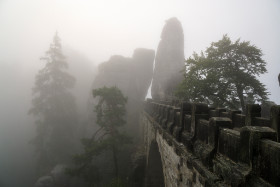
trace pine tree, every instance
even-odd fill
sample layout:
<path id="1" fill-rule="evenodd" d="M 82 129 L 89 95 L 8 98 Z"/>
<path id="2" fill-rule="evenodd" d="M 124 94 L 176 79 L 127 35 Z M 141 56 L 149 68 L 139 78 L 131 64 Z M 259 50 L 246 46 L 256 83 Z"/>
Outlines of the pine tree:
<path id="1" fill-rule="evenodd" d="M 98 103 L 95 107 L 96 117 L 97 117 L 96 122 L 99 127 L 99 129 L 93 134 L 91 138 L 86 138 L 81 141 L 84 147 L 84 152 L 80 154 L 74 156 L 73 160 L 76 168 L 68 168 L 67 173 L 73 176 L 79 176 L 83 178 L 91 186 L 95 186 L 100 180 L 100 176 L 99 172 L 95 158 L 105 151 L 110 151 L 112 154 L 112 158 L 115 178 L 111 182 L 116 186 L 122 186 L 122 181 L 120 176 L 119 165 L 119 157 L 120 153 L 124 146 L 128 144 L 132 141 L 129 136 L 122 132 L 121 128 L 125 123 L 124 117 L 126 112 L 125 107 L 127 100 L 123 95 L 121 91 L 116 87 L 102 87 L 104 88 L 94 89 L 93 92 L 93 97 L 98 97 Z"/>
<path id="2" fill-rule="evenodd" d="M 29 112 L 36 117 L 36 137 L 31 142 L 35 147 L 38 158 L 37 163 L 38 174 L 41 175 L 46 173 L 55 165 L 59 163 L 65 163 L 72 152 L 73 144 L 72 146 L 74 126 L 76 122 L 76 110 L 75 99 L 69 90 L 75 85 L 75 78 L 67 73 L 67 69 L 68 67 L 66 59 L 62 52 L 62 48 L 59 36 L 56 32 L 49 49 L 41 59 L 45 64 L 43 68 L 37 73 L 35 80 L 35 85 L 33 88 L 33 94 L 32 107 Z"/>

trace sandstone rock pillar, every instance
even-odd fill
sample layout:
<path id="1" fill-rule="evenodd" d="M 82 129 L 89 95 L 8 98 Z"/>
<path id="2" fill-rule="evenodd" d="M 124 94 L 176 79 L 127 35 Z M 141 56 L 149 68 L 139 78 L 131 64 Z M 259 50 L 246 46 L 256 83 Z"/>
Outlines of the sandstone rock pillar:
<path id="1" fill-rule="evenodd" d="M 177 18 L 172 18 L 167 20 L 165 25 L 162 31 L 161 38 L 157 51 L 155 61 L 155 66 L 152 86 L 151 90 L 152 98 L 158 100 L 163 100 L 168 99 L 172 97 L 173 93 L 177 86 L 183 79 L 183 75 L 182 71 L 184 68 L 184 38 L 182 26 Z"/>

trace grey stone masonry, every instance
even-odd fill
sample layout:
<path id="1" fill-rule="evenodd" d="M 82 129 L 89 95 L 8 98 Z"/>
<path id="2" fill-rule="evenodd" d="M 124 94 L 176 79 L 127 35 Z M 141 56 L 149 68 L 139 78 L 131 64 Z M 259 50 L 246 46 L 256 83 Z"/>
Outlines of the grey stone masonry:
<path id="1" fill-rule="evenodd" d="M 145 130 L 143 134 L 144 142 L 147 154 L 147 163 L 150 163 L 149 167 L 152 167 L 148 156 L 152 144 L 156 143 L 159 157 L 162 165 L 163 177 L 164 181 L 158 186 L 163 184 L 167 187 L 178 186 L 262 186 L 280 186 L 280 145 L 279 141 L 280 113 L 280 106 L 272 106 L 269 120 L 261 117 L 261 107 L 258 105 L 248 105 L 246 111 L 246 115 L 242 115 L 240 111 L 233 111 L 222 109 L 210 109 L 207 105 L 194 103 L 183 102 L 179 105 L 175 106 L 169 105 L 149 99 L 145 102 L 143 111 L 140 119 L 140 123 Z M 152 173 L 146 172 L 146 178 L 151 178 Z"/>

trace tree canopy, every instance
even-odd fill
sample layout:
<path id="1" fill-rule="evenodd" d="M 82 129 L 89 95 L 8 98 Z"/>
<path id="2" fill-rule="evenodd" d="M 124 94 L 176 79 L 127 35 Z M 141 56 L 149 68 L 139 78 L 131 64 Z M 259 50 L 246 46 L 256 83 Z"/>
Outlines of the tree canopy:
<path id="1" fill-rule="evenodd" d="M 34 115 L 37 119 L 36 124 L 37 133 L 35 138 L 30 142 L 33 143 L 38 154 L 38 174 L 44 174 L 53 166 L 58 163 L 65 163 L 68 156 L 72 154 L 71 150 L 73 146 L 71 142 L 73 142 L 73 128 L 76 122 L 76 109 L 75 100 L 70 91 L 75 83 L 75 78 L 67 73 L 67 62 L 65 57 L 62 52 L 62 48 L 59 36 L 56 33 L 49 48 L 41 59 L 45 64 L 43 68 L 37 73 L 35 80 L 35 85 L 33 88 L 33 93 L 34 97 L 32 101 L 32 107 L 30 110 L 30 114 Z"/>
<path id="2" fill-rule="evenodd" d="M 264 85 L 258 80 L 257 76 L 267 72 L 266 67 L 266 63 L 262 57 L 262 51 L 248 41 L 241 42 L 239 39 L 234 42 L 225 34 L 222 39 L 217 42 L 213 42 L 210 47 L 207 48 L 205 52 L 201 52 L 201 54 L 194 53 L 192 57 L 189 57 L 186 61 L 186 70 L 184 73 L 185 77 L 181 84 L 178 87 L 176 95 L 180 98 L 194 102 L 204 102 L 214 106 L 215 107 L 226 107 L 234 109 L 240 109 L 245 110 L 245 105 L 250 103 L 266 101 L 268 94 Z"/>

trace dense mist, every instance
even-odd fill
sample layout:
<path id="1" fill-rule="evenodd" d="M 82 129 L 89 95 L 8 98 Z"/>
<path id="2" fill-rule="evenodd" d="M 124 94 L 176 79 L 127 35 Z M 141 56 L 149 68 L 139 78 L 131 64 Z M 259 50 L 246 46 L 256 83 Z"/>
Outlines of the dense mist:
<path id="1" fill-rule="evenodd" d="M 84 149 L 79 140 L 85 137 L 89 137 L 93 130 L 91 124 L 95 124 L 94 105 L 98 103 L 97 99 L 93 100 L 92 89 L 104 86 L 119 86 L 125 96 L 130 95 L 134 97 L 128 97 L 127 108 L 128 112 L 124 118 L 128 124 L 135 124 L 142 107 L 141 103 L 145 97 L 152 98 L 151 86 L 154 63 L 154 58 L 169 58 L 163 55 L 159 57 L 155 57 L 159 44 L 163 37 L 162 30 L 169 19 L 175 17 L 179 20 L 183 31 L 182 51 L 178 54 L 180 59 L 188 59 L 195 51 L 199 54 L 213 43 L 219 40 L 227 33 L 233 40 L 248 41 L 262 50 L 264 60 L 267 64 L 267 73 L 257 76 L 258 80 L 263 83 L 269 93 L 268 100 L 280 105 L 278 74 L 280 74 L 280 57 L 279 53 L 280 45 L 280 2 L 276 0 L 267 1 L 257 0 L 244 1 L 240 0 L 216 0 L 212 1 L 202 0 L 156 0 L 152 1 L 120 0 L 90 1 L 64 0 L 60 1 L 16 0 L 0 0 L 0 187 L 28 187 L 33 186 L 39 177 L 36 171 L 36 152 L 30 141 L 35 137 L 37 132 L 35 127 L 36 117 L 29 114 L 34 96 L 35 76 L 46 65 L 40 58 L 45 56 L 53 40 L 56 31 L 61 39 L 62 51 L 68 64 L 66 71 L 75 78 L 75 86 L 69 90 L 75 99 L 77 114 L 77 121 L 74 134 L 77 146 L 73 154 Z M 135 137 L 139 130 L 136 125 L 123 130 L 133 133 Z M 124 149 L 130 153 L 136 150 L 135 145 Z M 104 152 L 104 158 L 110 158 L 109 152 Z M 123 168 L 123 171 L 130 172 L 130 168 Z M 123 156 L 120 162 L 124 162 L 127 157 Z M 169 71 L 163 67 L 160 71 Z M 163 80 L 164 76 L 155 78 Z"/>

